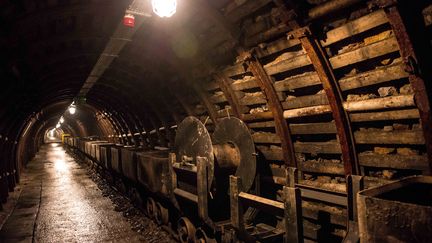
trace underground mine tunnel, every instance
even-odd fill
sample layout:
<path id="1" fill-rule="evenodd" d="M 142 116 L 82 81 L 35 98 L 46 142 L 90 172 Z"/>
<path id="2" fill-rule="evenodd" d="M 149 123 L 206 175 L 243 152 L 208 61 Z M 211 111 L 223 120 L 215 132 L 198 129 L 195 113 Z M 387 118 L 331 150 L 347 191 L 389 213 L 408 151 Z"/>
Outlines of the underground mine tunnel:
<path id="1" fill-rule="evenodd" d="M 431 242 L 432 236 L 432 121 L 431 115 L 432 76 L 432 2 L 428 0 L 58 0 L 1 0 L 0 8 L 0 242 L 340 242 Z"/>

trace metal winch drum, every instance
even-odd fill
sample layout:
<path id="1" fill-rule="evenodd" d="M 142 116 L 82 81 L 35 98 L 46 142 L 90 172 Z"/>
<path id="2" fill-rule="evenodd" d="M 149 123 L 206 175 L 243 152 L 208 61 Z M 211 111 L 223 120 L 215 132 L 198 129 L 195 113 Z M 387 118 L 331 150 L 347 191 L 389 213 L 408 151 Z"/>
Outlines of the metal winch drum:
<path id="1" fill-rule="evenodd" d="M 175 140 L 175 144 L 177 149 L 176 155 L 178 160 L 197 165 L 196 157 L 205 157 L 208 162 L 208 188 L 210 189 L 215 178 L 215 167 L 234 175 L 242 179 L 244 190 L 249 190 L 252 186 L 254 181 L 256 170 L 256 152 L 252 137 L 247 126 L 240 119 L 233 117 L 229 117 L 219 120 L 212 137 L 212 139 L 204 124 L 199 119 L 190 116 L 186 118 L 179 124 Z"/>

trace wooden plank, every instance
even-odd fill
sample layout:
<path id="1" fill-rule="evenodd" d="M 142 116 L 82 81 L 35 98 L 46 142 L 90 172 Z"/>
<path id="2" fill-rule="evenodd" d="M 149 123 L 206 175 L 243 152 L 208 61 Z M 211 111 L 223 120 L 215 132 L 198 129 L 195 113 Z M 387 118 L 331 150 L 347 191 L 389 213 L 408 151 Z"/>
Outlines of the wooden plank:
<path id="1" fill-rule="evenodd" d="M 315 106 L 311 107 L 301 108 L 289 110 L 285 110 L 283 114 L 284 118 L 287 119 L 301 117 L 317 115 L 326 114 L 331 113 L 331 109 L 329 105 L 318 105 L 320 106 Z"/>
<path id="2" fill-rule="evenodd" d="M 215 104 L 220 103 L 228 102 L 227 101 L 227 100 L 224 94 L 222 93 L 218 93 L 216 94 L 215 94 L 209 97 L 210 101 Z"/>
<path id="3" fill-rule="evenodd" d="M 379 10 L 372 13 L 361 17 L 329 31 L 326 34 L 325 40 L 321 40 L 321 45 L 324 47 L 353 36 L 374 28 L 378 26 L 382 25 L 388 22 L 385 12 L 383 10 Z"/>
<path id="4" fill-rule="evenodd" d="M 239 75 L 246 73 L 246 71 L 244 67 L 242 61 L 241 63 L 237 63 L 231 66 L 229 66 L 223 70 L 223 75 L 225 75 L 227 77 L 231 77 Z"/>
<path id="5" fill-rule="evenodd" d="M 326 94 L 317 94 L 313 95 L 308 95 L 294 98 L 286 100 L 287 101 L 282 102 L 282 106 L 284 110 L 300 108 L 307 107 L 324 105 L 328 105 L 329 103 Z"/>
<path id="6" fill-rule="evenodd" d="M 277 144 L 278 142 L 280 145 L 281 141 L 280 138 L 277 134 L 268 132 L 257 132 L 252 134 L 252 137 L 255 143 L 273 143 Z"/>
<path id="7" fill-rule="evenodd" d="M 281 202 L 261 197 L 251 194 L 243 192 L 239 192 L 239 198 L 247 204 L 256 208 L 263 209 L 261 210 L 277 214 L 282 216 L 284 208 L 284 204 Z"/>
<path id="8" fill-rule="evenodd" d="M 297 39 L 292 39 L 282 38 L 275 41 L 261 45 L 256 49 L 257 55 L 258 58 L 262 58 L 276 53 L 292 47 L 300 44 L 299 40 Z"/>
<path id="9" fill-rule="evenodd" d="M 233 111 L 231 108 L 226 108 L 228 109 L 222 109 L 217 111 L 216 114 L 217 112 L 217 117 L 220 118 L 226 117 L 229 116 L 237 116 Z"/>
<path id="10" fill-rule="evenodd" d="M 300 164 L 300 170 L 307 172 L 325 174 L 327 174 L 344 175 L 344 167 L 342 163 L 325 162 L 321 162 L 308 160 L 301 163 Z"/>
<path id="11" fill-rule="evenodd" d="M 360 101 L 356 101 L 344 102 L 343 106 L 347 111 L 351 112 L 356 111 L 379 110 L 381 109 L 396 108 L 415 106 L 414 95 L 410 94 L 408 95 L 401 95 L 378 98 Z"/>
<path id="12" fill-rule="evenodd" d="M 187 191 L 177 188 L 175 189 L 174 190 L 174 194 L 181 197 L 186 199 L 192 202 L 198 203 L 198 196 Z"/>
<path id="13" fill-rule="evenodd" d="M 398 44 L 395 38 L 391 37 L 384 40 L 380 41 L 358 48 L 354 50 L 331 57 L 329 60 L 333 69 L 337 69 L 360 62 L 377 57 L 382 56 L 389 53 L 396 52 L 399 50 Z"/>
<path id="14" fill-rule="evenodd" d="M 325 192 L 324 197 L 326 194 L 333 193 L 338 193 L 342 194 L 346 193 L 346 184 L 326 183 L 321 182 L 317 181 L 305 180 L 300 180 L 298 184 L 300 188 L 307 187 L 311 188 L 311 190 L 321 190 Z M 325 200 L 317 198 L 320 201 L 327 201 L 328 199 Z M 346 201 L 346 196 L 345 199 Z"/>
<path id="15" fill-rule="evenodd" d="M 230 85 L 233 90 L 237 91 L 241 91 L 247 89 L 259 88 L 259 84 L 257 82 L 256 78 L 252 77 L 249 78 L 245 80 L 237 80 L 235 81 Z"/>
<path id="16" fill-rule="evenodd" d="M 247 124 L 249 128 L 267 128 L 274 127 L 275 125 L 274 121 L 265 121 L 261 122 L 255 122 Z"/>
<path id="17" fill-rule="evenodd" d="M 294 148 L 296 153 L 302 153 L 321 154 L 340 154 L 341 152 L 340 144 L 336 141 L 331 141 L 329 142 L 295 142 L 294 144 Z"/>
<path id="18" fill-rule="evenodd" d="M 279 92 L 293 90 L 310 86 L 316 85 L 320 85 L 322 83 L 321 82 L 317 73 L 315 72 L 310 72 L 308 73 L 304 73 L 300 75 L 292 76 L 280 81 L 276 81 L 274 85 L 275 86 L 275 90 Z"/>
<path id="19" fill-rule="evenodd" d="M 336 127 L 334 121 L 330 122 L 313 123 L 295 124 L 290 124 L 290 128 L 293 135 L 312 134 L 335 134 L 336 132 Z"/>
<path id="20" fill-rule="evenodd" d="M 249 114 L 244 114 L 241 116 L 243 121 L 249 121 L 266 120 L 273 119 L 273 113 L 271 111 L 267 111 L 265 112 Z"/>
<path id="21" fill-rule="evenodd" d="M 323 212 L 324 212 L 330 216 L 329 221 L 329 223 L 341 226 L 346 227 L 346 222 L 347 214 L 345 209 L 341 209 L 340 207 L 334 206 L 325 205 L 308 201 L 302 201 L 302 212 L 304 217 L 307 218 L 315 220 L 319 220 L 322 216 L 321 216 Z"/>
<path id="22" fill-rule="evenodd" d="M 397 120 L 410 119 L 418 119 L 419 117 L 419 113 L 418 109 L 406 109 L 406 110 L 384 111 L 375 112 L 359 113 L 352 113 L 350 114 L 350 118 L 351 122 L 358 122 L 379 121 Z"/>
<path id="23" fill-rule="evenodd" d="M 408 73 L 404 70 L 404 64 L 400 63 L 380 68 L 349 77 L 345 77 L 339 80 L 339 83 L 341 90 L 345 91 L 349 90 L 368 86 L 386 82 L 400 79 L 408 77 Z"/>
<path id="24" fill-rule="evenodd" d="M 282 148 L 278 146 L 267 146 L 257 145 L 258 150 L 262 153 L 267 160 L 282 161 L 283 159 L 282 152 Z"/>
<path id="25" fill-rule="evenodd" d="M 339 205 L 342 206 L 347 206 L 347 200 L 345 196 L 333 194 L 328 193 L 317 190 L 306 188 L 301 188 L 301 196 L 306 198 L 313 199 Z"/>
<path id="26" fill-rule="evenodd" d="M 376 167 L 383 168 L 406 169 L 410 169 L 408 170 L 414 169 L 423 170 L 428 168 L 428 160 L 426 155 L 412 155 L 406 156 L 408 155 L 390 154 L 378 154 L 370 152 L 368 153 L 359 153 L 359 162 L 361 166 Z"/>
<path id="27" fill-rule="evenodd" d="M 267 101 L 265 95 L 261 92 L 255 92 L 253 93 L 243 93 L 244 95 L 243 97 L 239 99 L 240 104 L 245 105 L 252 105 L 263 104 L 267 104 Z"/>
<path id="28" fill-rule="evenodd" d="M 422 145 L 425 143 L 424 138 L 421 130 L 409 130 L 405 131 L 401 130 L 399 131 L 395 130 L 390 132 L 382 131 L 356 131 L 354 134 L 356 144 L 403 144 L 418 145 Z"/>
<path id="29" fill-rule="evenodd" d="M 336 129 L 335 124 L 334 122 L 323 122 L 321 123 L 314 123 L 294 124 L 290 124 L 289 126 L 291 130 L 292 135 L 313 134 L 332 134 L 336 133 Z M 264 121 L 266 122 L 261 122 L 249 123 L 248 126 L 250 128 L 265 128 L 274 127 L 274 122 L 272 121 Z"/>
<path id="30" fill-rule="evenodd" d="M 284 72 L 292 70 L 298 68 L 310 65 L 311 63 L 308 56 L 305 54 L 300 54 L 300 55 L 290 58 L 286 59 L 273 63 L 265 65 L 264 68 L 268 75 L 273 75 Z"/>

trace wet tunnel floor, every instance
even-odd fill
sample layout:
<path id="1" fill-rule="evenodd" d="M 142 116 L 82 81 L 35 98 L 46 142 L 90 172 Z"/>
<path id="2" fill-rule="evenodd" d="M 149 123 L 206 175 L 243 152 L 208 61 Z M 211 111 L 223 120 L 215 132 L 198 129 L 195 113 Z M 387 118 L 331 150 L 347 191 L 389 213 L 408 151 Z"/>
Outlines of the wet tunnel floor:
<path id="1" fill-rule="evenodd" d="M 3 226 L 0 232 L 0 242 L 124 242 L 137 242 L 146 241 L 141 235 L 131 229 L 130 225 L 120 212 L 113 211 L 115 206 L 108 197 L 102 197 L 102 192 L 89 176 L 86 169 L 81 166 L 69 155 L 65 151 L 61 145 L 53 143 L 44 145 L 33 160 L 29 163 L 21 181 L 22 191 L 14 210 Z"/>

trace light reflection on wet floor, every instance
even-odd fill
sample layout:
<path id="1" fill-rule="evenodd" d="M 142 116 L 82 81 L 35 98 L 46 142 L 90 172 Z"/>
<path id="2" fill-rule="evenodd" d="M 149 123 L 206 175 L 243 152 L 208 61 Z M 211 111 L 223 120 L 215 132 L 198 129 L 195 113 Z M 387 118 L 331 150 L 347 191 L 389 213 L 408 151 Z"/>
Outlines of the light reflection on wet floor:
<path id="1" fill-rule="evenodd" d="M 31 242 L 33 231 L 32 223 L 35 219 L 40 199 L 40 209 L 36 220 L 35 241 L 40 242 L 134 242 L 141 241 L 140 235 L 130 229 L 129 223 L 119 213 L 114 211 L 114 206 L 108 198 L 104 198 L 94 182 L 88 177 L 86 170 L 80 167 L 71 156 L 70 157 L 59 144 L 49 144 L 43 146 L 34 160 L 29 163 L 27 172 L 22 183 L 26 183 L 16 208 L 0 233 L 3 240 L 8 239 L 22 240 Z M 26 229 L 14 230 L 20 225 L 27 225 Z M 31 202 L 29 205 L 25 205 L 26 201 Z M 23 214 L 24 210 L 31 214 Z M 27 215 L 23 219 L 22 215 Z"/>

